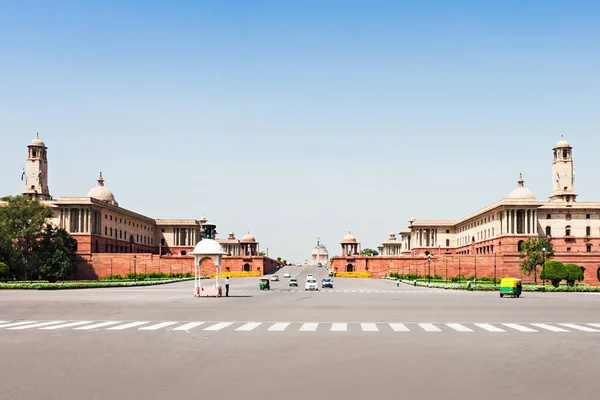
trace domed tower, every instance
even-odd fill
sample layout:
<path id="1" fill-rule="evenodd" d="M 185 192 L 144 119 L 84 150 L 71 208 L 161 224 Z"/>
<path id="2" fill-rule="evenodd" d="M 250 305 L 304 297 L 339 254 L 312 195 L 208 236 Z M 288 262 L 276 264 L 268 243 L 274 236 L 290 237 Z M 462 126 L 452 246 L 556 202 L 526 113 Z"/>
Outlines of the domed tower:
<path id="1" fill-rule="evenodd" d="M 47 149 L 43 141 L 39 139 L 39 134 L 30 143 L 28 146 L 28 157 L 26 163 L 26 168 L 23 175 L 25 182 L 24 195 L 36 200 L 50 200 L 51 198 L 48 185 L 48 172 Z"/>
<path id="2" fill-rule="evenodd" d="M 561 139 L 556 144 L 553 149 L 553 166 L 552 170 L 553 178 L 553 189 L 549 200 L 553 201 L 574 202 L 576 201 L 576 195 L 574 187 L 574 170 L 572 154 L 572 148 L 568 142 L 561 135 Z"/>
<path id="3" fill-rule="evenodd" d="M 97 186 L 93 188 L 88 192 L 87 197 L 94 198 L 105 202 L 111 205 L 118 206 L 118 205 L 113 194 L 104 184 L 104 180 L 101 171 L 99 177 L 97 181 Z"/>

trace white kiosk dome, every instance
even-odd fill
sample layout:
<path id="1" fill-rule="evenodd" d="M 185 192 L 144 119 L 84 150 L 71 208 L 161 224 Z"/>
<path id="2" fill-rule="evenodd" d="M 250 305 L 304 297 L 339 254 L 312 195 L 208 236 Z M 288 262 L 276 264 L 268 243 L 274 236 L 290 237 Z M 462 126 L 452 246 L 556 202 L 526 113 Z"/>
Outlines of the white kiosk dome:
<path id="1" fill-rule="evenodd" d="M 210 239 L 204 239 L 198 242 L 193 251 L 194 252 L 188 253 L 191 255 L 204 255 L 208 256 L 215 255 L 226 255 L 227 253 L 223 251 L 222 246 L 216 240 Z"/>

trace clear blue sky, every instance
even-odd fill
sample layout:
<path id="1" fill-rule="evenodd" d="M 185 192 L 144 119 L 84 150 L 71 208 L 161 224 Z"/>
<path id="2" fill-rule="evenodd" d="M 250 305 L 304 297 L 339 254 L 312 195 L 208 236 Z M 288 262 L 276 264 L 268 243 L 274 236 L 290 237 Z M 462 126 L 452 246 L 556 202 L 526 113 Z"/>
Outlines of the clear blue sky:
<path id="1" fill-rule="evenodd" d="M 573 144 L 580 201 L 600 201 L 597 171 L 600 117 L 600 2 L 582 1 L 238 1 L 0 1 L 0 128 L 2 156 L 0 194 L 21 193 L 20 175 L 29 142 L 38 131 L 49 148 L 51 194 L 55 197 L 85 195 L 101 171 L 122 207 L 156 218 L 199 218 L 202 214 L 217 224 L 222 238 L 231 229 L 240 236 L 250 230 L 271 254 L 300 262 L 309 256 L 318 236 L 334 255 L 341 239 L 349 230 L 367 247 L 376 247 L 391 232 L 403 229 L 412 215 L 419 219 L 455 219 L 502 198 L 514 188 L 520 171 L 538 198 L 546 199 L 552 187 L 551 149 L 562 133 Z"/>

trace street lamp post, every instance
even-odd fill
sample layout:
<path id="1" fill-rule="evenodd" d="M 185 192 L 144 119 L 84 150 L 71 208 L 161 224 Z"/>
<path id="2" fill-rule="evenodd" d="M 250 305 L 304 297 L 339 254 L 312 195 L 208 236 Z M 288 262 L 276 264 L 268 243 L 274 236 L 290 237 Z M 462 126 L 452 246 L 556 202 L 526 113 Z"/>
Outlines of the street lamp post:
<path id="1" fill-rule="evenodd" d="M 497 275 L 497 267 L 496 258 L 496 254 L 494 251 L 494 287 L 496 287 Z"/>
<path id="2" fill-rule="evenodd" d="M 445 264 L 445 281 L 447 285 L 448 266 L 448 260 L 446 257 Z"/>
<path id="3" fill-rule="evenodd" d="M 428 254 L 428 284 L 430 284 L 431 274 L 430 275 L 431 258 L 431 254 Z"/>
<path id="4" fill-rule="evenodd" d="M 136 263 L 137 257 L 135 254 L 133 258 L 134 262 L 134 280 L 137 281 L 137 276 Z"/>
<path id="5" fill-rule="evenodd" d="M 542 247 L 542 255 L 543 259 L 542 264 L 542 270 L 544 273 L 543 284 L 544 289 L 545 287 L 545 269 L 544 271 L 545 257 L 546 247 Z"/>

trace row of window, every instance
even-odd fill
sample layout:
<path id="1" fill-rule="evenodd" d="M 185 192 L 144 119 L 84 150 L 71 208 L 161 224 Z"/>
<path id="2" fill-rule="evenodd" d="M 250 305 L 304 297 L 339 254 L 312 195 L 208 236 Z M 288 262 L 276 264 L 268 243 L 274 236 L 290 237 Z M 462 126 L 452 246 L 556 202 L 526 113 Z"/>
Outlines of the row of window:
<path id="1" fill-rule="evenodd" d="M 111 244 L 105 244 L 104 253 L 133 253 L 131 252 L 143 253 L 150 252 L 145 249 L 133 248 L 133 246 L 127 247 L 129 246 L 123 246 Z M 99 253 L 100 249 L 99 242 L 95 240 L 94 248 L 94 252 Z"/>
<path id="2" fill-rule="evenodd" d="M 153 245 L 153 238 L 145 235 L 136 234 L 135 242 L 149 245 Z M 126 231 L 114 229 L 114 237 L 117 238 L 117 232 L 118 234 L 118 239 L 127 240 L 131 239 L 127 237 L 127 233 Z M 104 235 L 107 236 L 113 237 L 113 227 L 109 228 L 105 226 Z"/>
<path id="3" fill-rule="evenodd" d="M 495 220 L 495 215 L 491 215 L 493 216 L 489 216 L 482 219 L 466 225 L 458 228 L 457 230 L 458 232 L 462 232 L 473 228 L 487 223 Z"/>
<path id="4" fill-rule="evenodd" d="M 571 226 L 569 225 L 565 227 L 565 236 L 571 236 Z M 552 231 L 550 226 L 546 226 L 545 230 L 546 234 L 546 236 L 552 236 Z M 586 227 L 586 236 L 590 236 L 591 234 L 591 227 L 587 226 L 589 227 Z"/>
<path id="5" fill-rule="evenodd" d="M 567 220 L 571 220 L 572 219 L 572 215 L 570 213 L 566 213 L 565 215 L 565 219 Z M 552 214 L 548 213 L 547 215 L 546 213 L 546 219 L 552 219 Z M 585 219 L 591 219 L 591 214 L 585 214 Z"/>
<path id="6" fill-rule="evenodd" d="M 136 228 L 140 228 L 140 226 L 143 230 L 147 230 L 153 232 L 153 228 L 142 224 L 141 227 L 139 223 L 133 222 L 133 227 Z M 132 221 L 130 220 L 124 220 L 121 218 L 119 218 L 119 223 L 123 224 L 124 223 L 125 225 L 132 226 Z M 110 217 L 110 221 L 113 221 L 113 216 L 111 215 L 105 214 L 105 218 L 107 221 Z M 115 215 L 114 219 L 115 223 L 117 221 L 117 217 Z"/>

